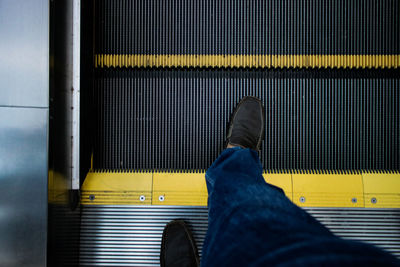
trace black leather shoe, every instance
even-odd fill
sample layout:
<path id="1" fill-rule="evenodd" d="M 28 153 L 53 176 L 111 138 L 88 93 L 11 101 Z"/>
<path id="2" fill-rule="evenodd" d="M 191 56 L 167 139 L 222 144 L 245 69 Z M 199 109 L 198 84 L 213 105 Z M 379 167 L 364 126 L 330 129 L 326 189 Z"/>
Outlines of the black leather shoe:
<path id="1" fill-rule="evenodd" d="M 162 240 L 161 248 L 160 261 L 162 267 L 170 267 L 174 266 L 179 267 L 198 267 L 200 264 L 197 248 L 195 242 L 189 229 L 183 220 L 175 220 L 168 223 L 164 229 Z"/>
<path id="2" fill-rule="evenodd" d="M 239 146 L 245 148 L 250 148 L 254 150 L 260 150 L 260 147 L 263 136 L 265 124 L 264 117 L 264 109 L 261 100 L 255 97 L 247 96 L 240 101 L 233 114 L 229 124 L 227 136 L 227 145 Z"/>

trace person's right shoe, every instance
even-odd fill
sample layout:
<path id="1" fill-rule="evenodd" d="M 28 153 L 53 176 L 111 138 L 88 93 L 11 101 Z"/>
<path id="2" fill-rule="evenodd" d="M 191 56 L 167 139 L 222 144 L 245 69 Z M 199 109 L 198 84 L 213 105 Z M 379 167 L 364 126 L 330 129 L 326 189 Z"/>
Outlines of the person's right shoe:
<path id="1" fill-rule="evenodd" d="M 261 100 L 255 97 L 247 96 L 240 101 L 233 114 L 229 124 L 227 135 L 227 145 L 235 146 L 239 146 L 243 148 L 249 148 L 255 150 L 260 150 L 261 141 L 263 137 L 265 121 L 264 118 L 264 109 Z"/>

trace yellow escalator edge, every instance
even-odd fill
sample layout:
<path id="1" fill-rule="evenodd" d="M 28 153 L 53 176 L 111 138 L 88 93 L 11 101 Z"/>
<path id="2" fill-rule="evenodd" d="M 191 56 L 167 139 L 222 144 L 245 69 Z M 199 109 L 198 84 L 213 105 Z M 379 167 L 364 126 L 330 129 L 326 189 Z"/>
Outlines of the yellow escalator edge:
<path id="1" fill-rule="evenodd" d="M 299 206 L 318 207 L 400 208 L 400 173 L 389 173 L 367 172 L 369 173 L 346 174 L 268 173 L 263 175 L 266 181 L 282 188 L 289 199 Z M 163 172 L 134 173 L 130 172 L 89 172 L 82 187 L 81 194 L 81 204 L 86 205 L 170 205 L 206 206 L 208 197 L 204 173 L 195 173 L 185 172 L 179 173 Z"/>
<path id="2" fill-rule="evenodd" d="M 175 55 L 177 54 L 161 55 L 131 54 L 96 54 L 94 57 L 94 64 L 96 68 L 113 67 L 200 67 L 229 68 L 244 67 L 267 68 L 363 68 L 398 68 L 400 64 L 400 55 Z"/>

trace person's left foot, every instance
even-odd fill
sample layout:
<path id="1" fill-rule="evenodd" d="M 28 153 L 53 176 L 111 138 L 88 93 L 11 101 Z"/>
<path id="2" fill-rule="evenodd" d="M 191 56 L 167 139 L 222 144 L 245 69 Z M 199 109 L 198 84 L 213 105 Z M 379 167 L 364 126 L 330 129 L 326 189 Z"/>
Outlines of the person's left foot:
<path id="1" fill-rule="evenodd" d="M 191 267 L 198 267 L 200 264 L 199 258 L 196 245 L 191 233 L 184 221 L 180 220 L 175 220 L 168 223 L 164 229 L 162 240 L 160 258 L 160 262 L 162 267 L 180 266 Z"/>

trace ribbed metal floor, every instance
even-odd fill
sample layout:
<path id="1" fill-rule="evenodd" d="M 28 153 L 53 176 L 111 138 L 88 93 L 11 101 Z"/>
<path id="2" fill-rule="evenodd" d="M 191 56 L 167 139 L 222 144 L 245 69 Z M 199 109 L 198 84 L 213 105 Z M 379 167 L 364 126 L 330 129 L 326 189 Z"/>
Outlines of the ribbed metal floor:
<path id="1" fill-rule="evenodd" d="M 121 1 L 105 0 L 95 0 L 95 54 L 191 54 L 195 55 L 208 54 L 277 54 L 282 55 L 311 54 L 315 55 L 356 54 L 400 54 L 399 29 L 399 1 L 395 0 L 335 0 L 331 1 L 319 0 L 289 0 L 258 1 L 232 0 L 217 1 L 211 0 L 169 0 L 165 1 L 151 0 L 125 0 Z"/>
<path id="2" fill-rule="evenodd" d="M 184 219 L 191 226 L 195 240 L 196 240 L 200 255 L 203 241 L 207 230 L 207 207 L 136 206 L 82 206 L 82 212 L 80 258 L 80 265 L 134 266 L 158 266 L 162 232 L 166 223 L 174 219 Z"/>
<path id="3" fill-rule="evenodd" d="M 158 266 L 162 232 L 165 225 L 171 220 L 180 218 L 188 222 L 191 227 L 199 249 L 200 254 L 207 227 L 207 207 L 173 206 L 82 206 L 82 214 L 80 251 L 80 265 L 85 266 Z M 305 208 L 311 214 L 324 224 L 334 233 L 345 238 L 356 239 L 374 244 L 400 257 L 400 209 L 346 209 L 324 208 Z"/>
<path id="4" fill-rule="evenodd" d="M 243 96 L 252 95 L 261 98 L 265 106 L 266 122 L 265 140 L 262 145 L 261 158 L 265 170 L 274 171 L 359 171 L 363 170 L 386 171 L 400 171 L 400 87 L 398 71 L 379 71 L 317 70 L 313 71 L 289 70 L 178 70 L 98 69 L 96 73 L 93 93 L 97 127 L 94 133 L 94 170 L 150 171 L 157 170 L 178 171 L 182 170 L 205 171 L 223 149 L 230 114 Z"/>

